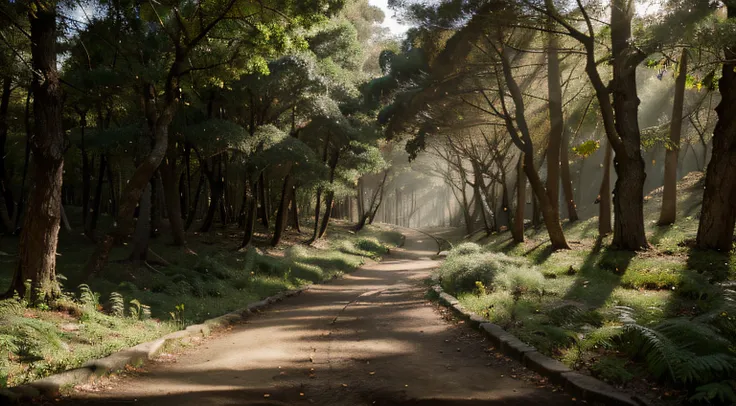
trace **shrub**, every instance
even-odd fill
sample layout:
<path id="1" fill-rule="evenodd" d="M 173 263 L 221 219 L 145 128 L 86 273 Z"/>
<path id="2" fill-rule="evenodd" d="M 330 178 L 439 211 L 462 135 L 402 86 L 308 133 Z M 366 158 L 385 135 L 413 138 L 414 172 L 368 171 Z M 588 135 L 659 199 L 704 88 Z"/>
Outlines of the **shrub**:
<path id="1" fill-rule="evenodd" d="M 448 256 L 448 258 L 452 257 L 468 255 L 482 253 L 483 249 L 480 245 L 470 242 L 466 242 L 458 245 L 451 250 Z"/>
<path id="2" fill-rule="evenodd" d="M 594 364 L 590 368 L 594 375 L 606 381 L 618 384 L 625 384 L 631 380 L 636 376 L 627 369 L 627 361 L 621 358 L 603 357 Z"/>
<path id="3" fill-rule="evenodd" d="M 387 247 L 382 244 L 375 238 L 369 238 L 361 237 L 356 240 L 355 245 L 360 250 L 380 255 L 386 254 L 388 251 Z"/>
<path id="4" fill-rule="evenodd" d="M 515 267 L 507 267 L 496 276 L 494 283 L 495 289 L 502 289 L 511 292 L 516 298 L 525 293 L 533 293 L 542 294 L 545 281 L 544 277 L 537 269 L 527 266 Z"/>
<path id="5" fill-rule="evenodd" d="M 487 287 L 496 287 L 495 280 L 499 274 L 510 272 L 500 286 L 512 285 L 522 283 L 528 283 L 536 288 L 540 287 L 539 280 L 543 281 L 543 276 L 535 270 L 529 270 L 528 262 L 522 258 L 511 257 L 501 253 L 487 253 L 481 252 L 477 244 L 461 244 L 452 251 L 438 272 L 444 288 L 456 293 L 476 291 L 477 282 Z M 525 268 L 529 271 L 523 271 L 516 273 L 515 269 Z M 538 275 L 530 275 L 533 271 Z"/>

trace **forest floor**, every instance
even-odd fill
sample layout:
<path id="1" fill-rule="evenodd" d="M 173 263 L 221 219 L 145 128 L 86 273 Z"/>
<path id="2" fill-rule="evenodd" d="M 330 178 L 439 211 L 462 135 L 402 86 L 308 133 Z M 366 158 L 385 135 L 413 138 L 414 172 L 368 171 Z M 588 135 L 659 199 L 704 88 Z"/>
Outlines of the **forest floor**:
<path id="1" fill-rule="evenodd" d="M 437 252 L 435 242 L 425 235 L 409 231 L 405 247 L 394 250 L 379 263 L 371 263 L 344 277 L 312 288 L 299 296 L 282 302 L 253 318 L 176 355 L 166 356 L 142 370 L 104 380 L 97 385 L 80 387 L 60 403 L 85 405 L 102 404 L 187 405 L 268 405 L 318 404 L 323 405 L 561 405 L 576 404 L 569 396 L 515 362 L 494 353 L 482 336 L 427 300 L 425 282 L 430 273 L 439 263 L 428 258 Z"/>
<path id="2" fill-rule="evenodd" d="M 0 358 L 0 388 L 16 385 L 79 366 L 87 360 L 106 356 L 115 351 L 163 336 L 167 333 L 235 310 L 279 292 L 330 279 L 354 270 L 367 261 L 379 258 L 401 242 L 401 234 L 385 227 L 370 226 L 356 235 L 347 222 L 336 220 L 328 231 L 328 238 L 310 246 L 304 244 L 311 234 L 288 231 L 278 248 L 270 248 L 266 232 L 256 235 L 255 247 L 244 252 L 238 251 L 243 232 L 234 227 L 223 228 L 215 225 L 208 233 L 189 232 L 187 250 L 172 246 L 165 231 L 151 242 L 151 250 L 169 264 L 151 259 L 148 265 L 126 262 L 130 247 L 123 245 L 113 249 L 110 262 L 101 276 L 84 283 L 84 265 L 96 246 L 80 232 L 61 232 L 57 260 L 57 271 L 64 286 L 61 308 L 31 307 L 13 300 L 0 301 L 0 350 L 10 356 Z M 4 255 L 0 255 L 0 290 L 9 285 L 16 259 L 17 239 L 5 238 L 0 243 Z M 82 222 L 73 207 L 68 209 L 73 224 Z"/>
<path id="3" fill-rule="evenodd" d="M 464 306 L 502 326 L 526 342 L 576 368 L 619 386 L 622 390 L 639 394 L 655 404 L 678 404 L 687 398 L 732 404 L 733 382 L 726 379 L 733 370 L 729 365 L 733 357 L 729 348 L 733 303 L 732 281 L 736 280 L 736 257 L 691 248 L 696 234 L 703 188 L 703 173 L 690 173 L 678 185 L 678 219 L 675 225 L 661 227 L 656 225 L 661 205 L 661 188 L 645 198 L 645 221 L 651 249 L 640 252 L 618 251 L 610 248 L 611 236 L 601 239 L 597 238 L 597 217 L 563 226 L 571 249 L 553 252 L 545 229 L 528 227 L 524 244 L 515 244 L 508 232 L 486 236 L 476 236 L 476 245 L 457 246 L 439 272 L 445 289 L 456 295 Z"/>

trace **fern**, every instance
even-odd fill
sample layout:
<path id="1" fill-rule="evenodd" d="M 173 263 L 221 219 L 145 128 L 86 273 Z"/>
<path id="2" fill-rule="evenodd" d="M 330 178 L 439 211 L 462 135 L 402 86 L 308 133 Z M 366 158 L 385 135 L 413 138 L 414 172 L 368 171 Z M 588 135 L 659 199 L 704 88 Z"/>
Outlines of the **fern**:
<path id="1" fill-rule="evenodd" d="M 699 325 L 686 327 L 683 321 L 675 323 L 669 321 L 656 327 L 652 328 L 633 323 L 624 326 L 624 330 L 631 340 L 633 353 L 644 358 L 648 368 L 653 375 L 683 384 L 702 384 L 711 382 L 719 377 L 726 377 L 736 372 L 736 359 L 731 352 L 721 346 L 723 338 L 712 341 L 717 335 L 704 324 L 690 322 Z M 691 332 L 701 328 L 704 333 L 702 337 L 692 337 Z M 696 341 L 687 341 L 689 336 Z"/>
<path id="2" fill-rule="evenodd" d="M 0 317 L 21 316 L 24 312 L 27 304 L 22 301 L 16 300 L 16 298 L 5 300 L 0 301 Z"/>
<path id="3" fill-rule="evenodd" d="M 560 326 L 568 326 L 578 324 L 582 317 L 587 311 L 582 303 L 572 302 L 564 302 L 558 305 L 557 305 L 546 311 L 546 314 L 549 318 L 552 324 Z"/>
<path id="4" fill-rule="evenodd" d="M 79 300 L 82 305 L 89 308 L 93 309 L 97 309 L 99 305 L 99 294 L 92 291 L 88 284 L 83 284 L 78 287 L 80 292 L 79 296 Z"/>
<path id="5" fill-rule="evenodd" d="M 139 320 L 145 320 L 151 318 L 151 313 L 150 306 L 143 304 L 137 299 L 134 299 L 129 302 L 133 305 L 129 307 L 129 313 L 132 318 Z"/>
<path id="6" fill-rule="evenodd" d="M 130 301 L 131 306 L 129 308 L 129 313 L 130 317 L 136 319 L 140 319 L 141 311 L 141 302 L 136 299 L 134 299 Z"/>
<path id="7" fill-rule="evenodd" d="M 694 318 L 693 321 L 713 326 L 718 332 L 732 341 L 736 341 L 736 290 L 725 289 L 719 296 L 720 300 L 708 311 Z"/>
<path id="8" fill-rule="evenodd" d="M 716 400 L 723 404 L 736 404 L 736 392 L 734 392 L 734 387 L 736 387 L 736 382 L 729 380 L 730 381 L 715 382 L 703 385 L 696 389 L 696 394 L 690 398 L 690 402 L 698 402 L 711 403 Z"/>
<path id="9" fill-rule="evenodd" d="M 110 315 L 117 317 L 124 317 L 125 305 L 124 299 L 122 295 L 116 292 L 111 292 L 109 301 L 110 305 Z"/>

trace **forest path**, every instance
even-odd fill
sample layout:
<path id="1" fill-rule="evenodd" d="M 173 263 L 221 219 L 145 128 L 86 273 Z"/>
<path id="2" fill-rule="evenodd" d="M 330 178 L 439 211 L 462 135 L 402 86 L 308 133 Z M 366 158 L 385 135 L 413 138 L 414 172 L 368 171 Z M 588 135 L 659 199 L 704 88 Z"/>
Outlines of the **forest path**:
<path id="1" fill-rule="evenodd" d="M 407 231 L 405 247 L 394 250 L 379 263 L 371 263 L 344 277 L 327 284 L 316 285 L 301 295 L 284 301 L 177 357 L 176 362 L 155 362 L 144 373 L 111 381 L 102 390 L 80 391 L 65 400 L 73 404 L 210 405 L 490 405 L 560 405 L 575 404 L 567 394 L 553 391 L 536 376 L 515 363 L 486 350 L 489 345 L 482 336 L 468 327 L 444 318 L 435 306 L 426 300 L 423 281 L 439 263 L 428 258 L 436 252 L 436 241 L 417 232 Z"/>

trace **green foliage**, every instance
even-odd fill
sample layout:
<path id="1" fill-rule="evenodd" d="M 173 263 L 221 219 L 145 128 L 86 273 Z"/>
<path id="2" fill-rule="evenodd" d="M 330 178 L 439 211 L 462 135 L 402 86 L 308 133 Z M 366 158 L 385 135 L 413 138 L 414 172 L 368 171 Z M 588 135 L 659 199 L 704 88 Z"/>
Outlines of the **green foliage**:
<path id="1" fill-rule="evenodd" d="M 131 318 L 138 320 L 145 320 L 151 318 L 151 311 L 150 306 L 143 304 L 137 299 L 134 299 L 130 301 L 131 306 L 129 308 L 129 314 Z"/>
<path id="2" fill-rule="evenodd" d="M 172 321 L 179 329 L 183 329 L 185 327 L 185 323 L 184 314 L 185 305 L 186 304 L 182 303 L 175 306 L 175 310 L 169 313 L 171 317 Z"/>
<path id="3" fill-rule="evenodd" d="M 112 292 L 110 295 L 109 304 L 109 312 L 111 316 L 118 317 L 124 317 L 125 307 L 125 302 L 123 297 L 120 293 L 116 292 Z"/>
<path id="4" fill-rule="evenodd" d="M 182 133 L 187 141 L 199 147 L 200 154 L 206 158 L 228 151 L 234 150 L 246 154 L 251 154 L 255 148 L 254 142 L 253 138 L 247 136 L 245 129 L 231 121 L 224 120 L 213 118 L 194 124 L 187 125 L 182 129 Z"/>
<path id="5" fill-rule="evenodd" d="M 627 367 L 627 360 L 613 357 L 603 357 L 591 366 L 591 371 L 598 377 L 608 382 L 616 384 L 624 384 L 632 380 L 636 376 Z"/>
<path id="6" fill-rule="evenodd" d="M 594 140 L 588 140 L 574 147 L 572 147 L 572 151 L 578 156 L 582 158 L 587 158 L 596 152 L 600 147 L 600 141 Z"/>
<path id="7" fill-rule="evenodd" d="M 736 371 L 736 358 L 730 348 L 730 341 L 711 326 L 688 319 L 677 318 L 667 320 L 653 327 L 642 326 L 634 322 L 627 322 L 624 328 L 632 353 L 645 359 L 648 370 L 655 376 L 683 384 L 703 385 L 731 375 Z"/>
<path id="8" fill-rule="evenodd" d="M 95 310 L 99 307 L 99 300 L 100 296 L 99 293 L 93 292 L 88 284 L 83 284 L 78 287 L 79 291 L 79 300 L 82 305 L 90 309 Z"/>
<path id="9" fill-rule="evenodd" d="M 477 254 L 481 253 L 483 250 L 481 246 L 476 243 L 469 242 L 465 242 L 455 246 L 448 254 L 448 257 L 465 256 L 463 255 Z"/>
<path id="10" fill-rule="evenodd" d="M 471 292 L 476 288 L 476 283 L 480 282 L 485 286 L 497 286 L 502 288 L 511 287 L 523 290 L 530 289 L 538 289 L 536 274 L 543 280 L 541 273 L 529 267 L 525 260 L 511 257 L 497 253 L 483 253 L 473 244 L 461 244 L 451 251 L 438 272 L 443 287 L 452 292 Z M 527 282 L 531 286 L 525 286 Z"/>
<path id="11" fill-rule="evenodd" d="M 722 404 L 736 404 L 736 381 L 728 380 L 729 381 L 714 382 L 699 386 L 696 390 L 694 395 L 689 399 L 691 402 L 712 404 L 716 402 Z"/>

